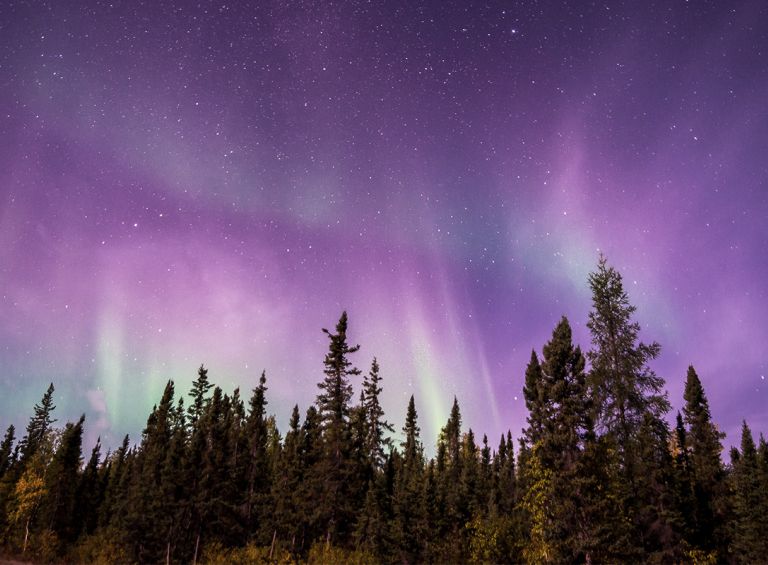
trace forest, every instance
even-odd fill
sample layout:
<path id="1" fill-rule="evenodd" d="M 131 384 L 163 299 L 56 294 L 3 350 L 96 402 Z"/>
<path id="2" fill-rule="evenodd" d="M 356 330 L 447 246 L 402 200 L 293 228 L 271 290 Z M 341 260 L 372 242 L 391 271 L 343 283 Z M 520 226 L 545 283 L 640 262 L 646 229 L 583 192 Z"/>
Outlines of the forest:
<path id="1" fill-rule="evenodd" d="M 348 339 L 346 311 L 327 335 L 328 348 L 315 402 L 303 411 L 295 405 L 287 431 L 281 433 L 269 411 L 266 373 L 245 399 L 237 389 L 228 394 L 209 380 L 207 368 L 201 366 L 188 394 L 180 393 L 169 380 L 139 439 L 106 452 L 99 442 L 83 454 L 84 417 L 56 428 L 53 384 L 40 399 L 20 439 L 11 425 L 0 444 L 0 555 L 22 561 L 68 563 L 743 563 L 765 562 L 768 551 L 768 446 L 744 421 L 739 447 L 723 457 L 723 435 L 712 420 L 708 398 L 694 367 L 688 369 L 680 412 L 673 419 L 663 380 L 650 367 L 661 346 L 640 341 L 640 328 L 619 272 L 602 257 L 588 280 L 593 302 L 587 322 L 592 341 L 586 353 L 573 342 L 570 322 L 563 316 L 539 352 L 533 351 L 525 371 L 524 398 L 528 413 L 526 427 L 513 437 L 512 431 L 492 440 L 463 427 L 458 398 L 437 439 L 434 457 L 425 455 L 413 396 L 401 426 L 387 421 L 380 399 L 384 384 L 377 360 L 361 372 L 353 357 L 360 347 Z"/>

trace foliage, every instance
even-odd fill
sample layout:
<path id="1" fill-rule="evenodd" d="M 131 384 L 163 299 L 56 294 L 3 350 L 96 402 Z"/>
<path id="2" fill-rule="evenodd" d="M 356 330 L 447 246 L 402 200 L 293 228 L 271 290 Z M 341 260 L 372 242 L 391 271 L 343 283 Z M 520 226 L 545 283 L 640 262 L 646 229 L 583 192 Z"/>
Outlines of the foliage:
<path id="1" fill-rule="evenodd" d="M 688 370 L 682 409 L 672 430 L 665 418 L 669 407 L 662 381 L 649 366 L 660 350 L 657 343 L 644 344 L 620 275 L 602 257 L 589 281 L 594 300 L 588 323 L 593 346 L 586 356 L 574 342 L 569 320 L 563 317 L 555 325 L 550 340 L 531 354 L 522 391 L 529 414 L 517 450 L 511 431 L 504 433 L 495 449 L 486 436 L 464 427 L 458 397 L 454 399 L 431 458 L 424 450 L 415 397 L 410 396 L 399 438 L 385 416 L 383 386 L 385 372 L 375 357 L 362 381 L 351 357 L 361 349 L 350 341 L 347 312 L 343 312 L 333 331 L 323 330 L 329 342 L 316 401 L 303 412 L 295 405 L 283 437 L 268 409 L 267 373 L 262 372 L 247 401 L 215 385 L 202 364 L 188 394 L 177 394 L 176 384 L 169 380 L 137 443 L 126 437 L 117 449 L 103 456 L 100 439 L 83 459 L 84 418 L 54 428 L 53 384 L 45 392 L 19 441 L 12 426 L 0 443 L 0 551 L 40 562 L 106 563 L 459 563 L 761 562 L 768 553 L 768 444 L 744 423 L 740 448 L 732 450 L 729 467 L 721 459 L 723 436 L 714 424 L 702 381 L 692 366 Z"/>

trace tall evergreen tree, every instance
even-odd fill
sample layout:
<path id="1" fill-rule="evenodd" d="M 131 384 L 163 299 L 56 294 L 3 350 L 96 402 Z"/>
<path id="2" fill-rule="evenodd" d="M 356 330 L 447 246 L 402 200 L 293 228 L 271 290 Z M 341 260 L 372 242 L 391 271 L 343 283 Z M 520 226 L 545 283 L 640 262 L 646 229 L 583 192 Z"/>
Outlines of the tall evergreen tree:
<path id="1" fill-rule="evenodd" d="M 695 528 L 692 534 L 691 542 L 694 546 L 707 551 L 716 550 L 722 559 L 725 554 L 728 542 L 727 533 L 724 523 L 727 512 L 727 497 L 724 469 L 721 458 L 723 434 L 719 432 L 712 421 L 708 401 L 701 382 L 693 366 L 689 366 L 687 373 L 684 394 L 685 405 L 683 409 L 684 421 L 687 426 L 686 435 L 686 445 L 692 474 L 695 502 L 693 507 Z"/>
<path id="2" fill-rule="evenodd" d="M 624 289 L 621 275 L 601 255 L 597 270 L 589 275 L 589 284 L 592 291 L 592 307 L 587 325 L 591 333 L 593 348 L 588 354 L 592 367 L 589 377 L 592 391 L 595 397 L 598 428 L 615 436 L 625 469 L 631 476 L 636 454 L 633 445 L 634 431 L 640 427 L 646 413 L 661 419 L 670 407 L 663 389 L 663 379 L 657 376 L 648 365 L 660 353 L 660 345 L 655 342 L 648 344 L 639 341 L 640 324 L 632 320 L 637 307 L 630 304 L 628 296 Z"/>
<path id="3" fill-rule="evenodd" d="M 380 368 L 376 358 L 374 358 L 369 373 L 364 377 L 362 395 L 362 405 L 364 409 L 366 427 L 365 450 L 370 462 L 374 469 L 378 470 L 382 469 L 387 453 L 392 446 L 390 438 L 386 437 L 385 433 L 394 431 L 393 427 L 386 421 L 383 409 L 378 398 L 382 392 L 381 379 L 379 372 Z"/>
<path id="4" fill-rule="evenodd" d="M 52 423 L 56 421 L 51 415 L 55 407 L 53 400 L 54 385 L 51 383 L 42 398 L 40 403 L 34 406 L 34 414 L 27 425 L 26 434 L 21 441 L 20 448 L 21 457 L 20 462 L 23 466 L 34 456 L 41 443 L 50 429 Z"/>
<path id="5" fill-rule="evenodd" d="M 142 441 L 126 477 L 129 485 L 119 488 L 127 488 L 120 524 L 121 528 L 131 542 L 131 553 L 139 561 L 160 560 L 165 556 L 167 548 L 166 536 L 168 529 L 169 513 L 168 502 L 162 495 L 161 486 L 165 459 L 171 441 L 174 403 L 174 381 L 167 381 L 159 404 L 153 407 L 142 435 Z"/>
<path id="6" fill-rule="evenodd" d="M 525 396 L 532 414 L 525 435 L 535 440 L 529 462 L 533 464 L 528 473 L 529 487 L 524 506 L 531 517 L 532 540 L 537 548 L 532 554 L 547 559 L 572 561 L 578 558 L 576 546 L 577 534 L 585 525 L 579 523 L 578 502 L 573 495 L 578 476 L 580 458 L 589 404 L 586 393 L 585 360 L 579 347 L 573 345 L 571 327 L 564 316 L 554 330 L 551 339 L 543 348 L 543 362 L 539 363 L 534 352 L 526 376 Z M 546 510 L 538 508 L 538 504 L 545 504 Z"/>
<path id="7" fill-rule="evenodd" d="M 336 326 L 335 333 L 323 329 L 329 340 L 329 350 L 325 357 L 325 379 L 317 385 L 321 391 L 316 401 L 322 422 L 323 440 L 325 451 L 321 473 L 323 487 L 321 505 L 325 513 L 326 530 L 325 534 L 326 542 L 338 537 L 342 543 L 350 536 L 355 510 L 364 502 L 352 500 L 347 496 L 350 485 L 348 481 L 351 471 L 348 449 L 350 400 L 352 395 L 352 387 L 348 377 L 360 375 L 360 370 L 353 366 L 348 355 L 359 351 L 359 345 L 349 346 L 347 339 L 347 330 L 348 322 L 347 313 L 343 312 Z"/>
<path id="8" fill-rule="evenodd" d="M 523 438 L 529 448 L 536 444 L 542 438 L 546 415 L 544 411 L 547 403 L 546 392 L 543 386 L 544 381 L 539 360 L 535 350 L 532 350 L 530 360 L 526 368 L 525 375 L 525 382 L 523 392 L 526 405 L 528 412 L 527 420 L 528 426 L 523 432 Z"/>
<path id="9" fill-rule="evenodd" d="M 0 481 L 15 461 L 13 459 L 13 447 L 15 440 L 15 427 L 11 424 L 7 430 L 2 442 L 0 445 Z"/>
<path id="10" fill-rule="evenodd" d="M 46 474 L 46 484 L 47 498 L 41 511 L 42 527 L 55 533 L 61 541 L 72 543 L 79 532 L 75 511 L 78 506 L 77 491 L 79 480 L 79 474 L 82 458 L 82 439 L 85 416 L 84 415 L 75 423 L 67 423 Z"/>
<path id="11" fill-rule="evenodd" d="M 285 436 L 280 462 L 272 484 L 275 524 L 280 538 L 288 542 L 289 551 L 295 556 L 298 550 L 297 543 L 301 533 L 301 523 L 302 517 L 299 511 L 302 503 L 300 489 L 305 470 L 301 451 L 302 445 L 302 433 L 298 405 L 295 405 L 289 422 L 289 428 Z"/>
<path id="12" fill-rule="evenodd" d="M 648 344 L 639 341 L 640 325 L 632 319 L 637 308 L 631 304 L 624 289 L 621 275 L 601 255 L 597 270 L 589 275 L 589 284 L 592 291 L 592 308 L 587 325 L 590 331 L 593 349 L 587 354 L 592 366 L 588 377 L 598 430 L 606 434 L 608 439 L 615 447 L 621 474 L 621 493 L 617 493 L 621 499 L 623 512 L 635 526 L 636 534 L 632 536 L 638 551 L 643 551 L 642 541 L 652 533 L 641 530 L 648 524 L 639 514 L 649 515 L 650 510 L 641 506 L 650 502 L 638 500 L 641 475 L 647 478 L 649 471 L 648 464 L 661 463 L 661 457 L 641 462 L 641 452 L 659 438 L 658 432 L 664 424 L 663 418 L 669 408 L 662 381 L 647 364 L 659 355 L 660 347 L 656 342 Z M 645 423 L 648 433 L 646 447 L 641 446 L 637 433 Z M 660 475 L 669 470 L 655 469 Z"/>
<path id="13" fill-rule="evenodd" d="M 763 561 L 768 553 L 768 523 L 765 518 L 763 501 L 765 494 L 761 489 L 760 470 L 755 443 L 749 426 L 744 422 L 742 428 L 740 452 L 733 448 L 731 455 L 733 470 L 732 483 L 734 519 L 732 538 L 732 553 L 738 563 L 758 563 Z"/>
<path id="14" fill-rule="evenodd" d="M 417 562 L 421 560 L 427 527 L 427 515 L 424 473 L 424 458 L 417 413 L 413 395 L 409 399 L 403 431 L 404 440 L 400 443 L 403 453 L 396 470 L 393 500 L 394 512 L 393 536 L 397 543 L 400 560 L 404 562 Z"/>
<path id="15" fill-rule="evenodd" d="M 435 482 L 433 512 L 431 518 L 437 539 L 432 547 L 433 554 L 428 558 L 440 561 L 455 559 L 467 559 L 461 553 L 461 536 L 464 525 L 466 498 L 461 481 L 462 473 L 462 451 L 461 430 L 462 420 L 458 401 L 455 396 L 449 417 L 438 438 L 437 455 L 435 460 L 434 477 Z"/>
<path id="16" fill-rule="evenodd" d="M 265 503 L 270 489 L 270 476 L 267 457 L 268 432 L 267 428 L 266 407 L 267 403 L 266 396 L 266 373 L 264 370 L 260 377 L 258 386 L 253 389 L 253 393 L 249 401 L 249 410 L 245 425 L 245 431 L 247 440 L 248 458 L 244 460 L 247 466 L 246 520 L 248 525 L 249 532 L 253 533 L 257 532 L 267 507 Z"/>
<path id="17" fill-rule="evenodd" d="M 193 428 L 196 426 L 199 420 L 203 415 L 207 401 L 207 395 L 214 385 L 209 381 L 208 374 L 208 370 L 201 364 L 198 370 L 198 378 L 193 382 L 192 389 L 188 395 L 193 399 L 188 409 L 189 419 L 189 425 Z"/>
<path id="18" fill-rule="evenodd" d="M 78 482 L 75 513 L 75 517 L 78 534 L 90 535 L 96 530 L 99 507 L 102 503 L 104 494 L 104 483 L 100 474 L 101 439 L 98 438 L 87 463 Z"/>

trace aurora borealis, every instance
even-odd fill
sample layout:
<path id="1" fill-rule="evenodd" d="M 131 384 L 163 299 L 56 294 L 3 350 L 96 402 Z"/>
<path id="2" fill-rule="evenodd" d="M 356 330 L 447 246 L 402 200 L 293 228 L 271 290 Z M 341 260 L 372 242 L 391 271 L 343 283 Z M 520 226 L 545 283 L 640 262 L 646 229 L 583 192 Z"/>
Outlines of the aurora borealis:
<path id="1" fill-rule="evenodd" d="M 707 391 L 715 420 L 733 442 L 743 417 L 756 430 L 768 431 L 766 371 L 768 246 L 768 4 L 757 2 L 338 2 L 2 2 L 0 10 L 0 424 L 21 426 L 50 381 L 54 381 L 60 422 L 85 412 L 88 443 L 99 434 L 113 447 L 126 432 L 135 439 L 169 377 L 185 390 L 204 362 L 214 383 L 248 391 L 267 370 L 269 407 L 283 430 L 294 402 L 304 409 L 316 396 L 327 339 L 319 329 L 333 326 L 344 308 L 350 315 L 350 339 L 362 346 L 354 361 L 364 371 L 377 355 L 384 380 L 384 408 L 399 431 L 409 395 L 415 394 L 424 439 L 431 445 L 457 394 L 466 426 L 496 442 L 502 430 L 518 434 L 526 415 L 520 392 L 530 349 L 540 349 L 562 314 L 569 317 L 581 347 L 589 347 L 585 324 L 590 303 L 587 277 L 602 250 L 623 275 L 646 341 L 659 340 L 663 351 L 653 368 L 666 380 L 672 405 L 680 408 L 686 367 L 694 363 Z"/>

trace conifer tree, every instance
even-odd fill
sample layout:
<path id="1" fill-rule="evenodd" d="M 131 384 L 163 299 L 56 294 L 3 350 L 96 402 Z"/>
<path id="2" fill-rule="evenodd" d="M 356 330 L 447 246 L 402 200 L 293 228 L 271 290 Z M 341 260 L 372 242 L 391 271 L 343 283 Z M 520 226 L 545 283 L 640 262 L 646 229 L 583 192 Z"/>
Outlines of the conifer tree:
<path id="1" fill-rule="evenodd" d="M 515 506 L 517 498 L 517 478 L 514 449 L 511 433 L 508 431 L 506 435 L 502 434 L 497 453 L 493 460 L 494 487 L 493 504 L 498 514 L 503 515 L 511 515 Z"/>
<path id="2" fill-rule="evenodd" d="M 457 398 L 454 397 L 450 415 L 439 436 L 434 470 L 435 492 L 431 518 L 435 529 L 436 541 L 432 549 L 433 553 L 430 559 L 440 560 L 461 559 L 461 530 L 464 526 L 466 500 L 461 482 L 462 468 L 461 414 Z"/>
<path id="3" fill-rule="evenodd" d="M 589 275 L 589 284 L 592 291 L 592 307 L 587 325 L 591 333 L 593 349 L 587 354 L 592 366 L 590 376 L 590 385 L 595 398 L 598 428 L 614 436 L 622 457 L 622 463 L 631 478 L 634 472 L 633 467 L 636 457 L 633 441 L 634 432 L 643 422 L 646 412 L 659 419 L 669 410 L 669 404 L 663 391 L 663 380 L 650 369 L 648 362 L 656 358 L 661 350 L 658 343 L 645 344 L 639 341 L 640 325 L 632 319 L 637 307 L 630 304 L 621 276 L 601 255 L 597 270 Z"/>
<path id="4" fill-rule="evenodd" d="M 523 433 L 524 440 L 529 448 L 536 444 L 542 437 L 546 416 L 544 410 L 547 402 L 546 393 L 543 387 L 543 378 L 538 357 L 535 350 L 532 350 L 530 360 L 526 368 L 525 375 L 525 383 L 523 391 L 525 401 L 528 412 L 527 420 L 528 426 Z"/>
<path id="5" fill-rule="evenodd" d="M 383 466 L 386 457 L 386 453 L 392 447 L 390 438 L 384 436 L 387 431 L 391 433 L 395 430 L 386 420 L 378 397 L 382 391 L 379 364 L 374 356 L 369 373 L 364 377 L 362 395 L 362 405 L 364 409 L 366 427 L 365 450 L 371 464 L 375 470 L 380 470 Z"/>
<path id="6" fill-rule="evenodd" d="M 189 425 L 193 428 L 196 426 L 199 420 L 203 415 L 206 405 L 208 392 L 215 386 L 208 380 L 208 370 L 201 364 L 198 370 L 198 378 L 193 382 L 192 389 L 188 395 L 193 399 L 188 409 L 189 419 Z"/>
<path id="7" fill-rule="evenodd" d="M 47 497 L 41 510 L 42 528 L 53 531 L 61 541 L 72 543 L 75 539 L 80 530 L 75 521 L 75 510 L 78 505 L 77 492 L 82 455 L 82 439 L 85 416 L 84 415 L 75 423 L 67 423 L 51 462 L 46 472 L 46 485 Z"/>
<path id="8" fill-rule="evenodd" d="M 584 527 L 579 522 L 578 510 L 579 502 L 573 498 L 585 429 L 585 419 L 588 415 L 588 403 L 586 392 L 585 361 L 580 349 L 572 344 L 572 332 L 568 321 L 564 316 L 554 330 L 551 339 L 543 348 L 543 360 L 540 364 L 534 352 L 526 376 L 526 401 L 532 414 L 525 435 L 536 440 L 532 447 L 530 462 L 532 466 L 526 474 L 529 489 L 523 505 L 531 519 L 532 541 L 537 548 L 530 554 L 542 557 L 545 553 L 555 560 L 575 560 L 578 554 L 574 544 L 578 530 Z M 546 505 L 546 510 L 537 508 L 538 503 Z"/>
<path id="9" fill-rule="evenodd" d="M 636 534 L 630 538 L 636 541 L 635 551 L 643 551 L 641 541 L 652 533 L 641 530 L 648 523 L 639 514 L 648 515 L 649 509 L 640 507 L 649 502 L 638 500 L 639 481 L 642 475 L 647 477 L 650 471 L 648 464 L 661 462 L 660 457 L 642 463 L 641 448 L 636 433 L 645 423 L 648 434 L 647 447 L 659 438 L 659 431 L 669 407 L 662 381 L 647 364 L 657 357 L 660 351 L 658 343 L 645 344 L 639 341 L 640 325 L 632 319 L 637 308 L 631 304 L 624 289 L 621 275 L 601 255 L 596 272 L 590 273 L 589 282 L 592 293 L 592 308 L 587 325 L 591 333 L 593 349 L 587 354 L 592 367 L 588 377 L 594 409 L 597 430 L 605 434 L 615 450 L 622 478 L 620 496 L 623 514 L 627 516 L 637 529 Z M 666 474 L 669 470 L 655 469 L 654 473 Z"/>
<path id="10" fill-rule="evenodd" d="M 167 500 L 162 496 L 161 487 L 163 468 L 172 433 L 174 385 L 170 379 L 166 384 L 159 404 L 154 407 L 143 430 L 141 443 L 127 475 L 128 484 L 121 516 L 119 518 L 121 528 L 131 542 L 131 552 L 138 561 L 159 560 L 165 556 L 167 546 L 165 526 L 168 516 Z"/>
<path id="11" fill-rule="evenodd" d="M 349 404 L 352 394 L 352 387 L 348 377 L 360 375 L 360 370 L 353 366 L 348 355 L 359 351 L 359 345 L 350 346 L 347 341 L 347 330 L 348 322 L 347 313 L 343 312 L 336 326 L 335 333 L 323 329 L 329 340 L 329 350 L 325 357 L 325 379 L 317 385 L 321 391 L 317 398 L 317 404 L 322 423 L 323 440 L 325 451 L 320 471 L 323 486 L 321 508 L 326 515 L 322 518 L 326 523 L 325 539 L 327 543 L 339 537 L 343 543 L 351 533 L 355 510 L 363 504 L 362 500 L 353 500 L 348 496 L 351 468 L 348 451 L 349 441 Z"/>
<path id="12" fill-rule="evenodd" d="M 732 539 L 732 553 L 737 561 L 743 563 L 758 563 L 763 561 L 768 552 L 768 524 L 763 513 L 765 493 L 761 489 L 760 472 L 756 448 L 751 431 L 747 423 L 743 421 L 740 452 L 733 448 L 731 455 L 733 470 L 732 482 L 734 521 Z"/>
<path id="13" fill-rule="evenodd" d="M 327 535 L 326 508 L 321 507 L 322 502 L 318 502 L 318 498 L 324 493 L 324 447 L 322 441 L 322 424 L 320 415 L 315 406 L 311 406 L 306 411 L 304 421 L 301 428 L 300 443 L 300 466 L 302 470 L 302 477 L 297 494 L 297 513 L 300 518 L 298 537 L 296 544 L 298 550 L 303 552 L 321 535 Z"/>
<path id="14" fill-rule="evenodd" d="M 33 457 L 48 432 L 51 428 L 51 424 L 56 421 L 51 415 L 55 407 L 53 400 L 54 385 L 51 383 L 42 398 L 40 403 L 34 406 L 34 413 L 27 426 L 25 435 L 20 444 L 20 463 L 23 466 Z"/>
<path id="15" fill-rule="evenodd" d="M 278 467 L 272 486 L 274 505 L 275 524 L 280 538 L 287 541 L 290 553 L 296 555 L 297 549 L 297 538 L 301 532 L 301 517 L 299 510 L 302 503 L 299 497 L 302 480 L 305 471 L 301 452 L 302 444 L 302 432 L 298 405 L 295 405 L 289 423 L 289 428 L 285 436 L 282 453 Z"/>
<path id="16" fill-rule="evenodd" d="M 638 472 L 635 482 L 635 519 L 642 543 L 639 547 L 645 556 L 656 562 L 678 562 L 684 558 L 681 534 L 684 529 L 680 508 L 676 503 L 676 489 L 672 456 L 670 449 L 670 433 L 666 421 L 657 418 L 647 412 L 637 434 L 638 458 L 636 463 Z"/>
<path id="17" fill-rule="evenodd" d="M 117 516 L 120 516 L 120 511 L 126 497 L 124 489 L 126 472 L 128 467 L 127 460 L 129 453 L 129 436 L 125 435 L 120 447 L 105 460 L 105 481 L 103 502 L 98 510 L 98 527 L 105 531 L 111 527 L 117 530 L 118 522 Z"/>
<path id="18" fill-rule="evenodd" d="M 690 546 L 697 546 L 695 538 L 698 531 L 696 510 L 695 481 L 691 461 L 689 443 L 686 430 L 683 421 L 682 415 L 678 412 L 676 418 L 675 432 L 671 444 L 671 454 L 673 458 L 674 472 L 674 506 L 679 510 L 681 519 L 680 532 L 686 543 Z"/>
<path id="19" fill-rule="evenodd" d="M 470 428 L 462 439 L 460 455 L 461 461 L 461 473 L 458 488 L 461 495 L 459 500 L 460 520 L 462 526 L 471 520 L 472 515 L 482 515 L 485 511 L 486 506 L 483 502 L 483 493 L 481 489 L 480 453 L 475 440 L 474 432 Z"/>
<path id="20" fill-rule="evenodd" d="M 427 527 L 424 472 L 424 458 L 417 413 L 413 395 L 411 395 L 407 408 L 405 423 L 402 431 L 405 439 L 400 443 L 403 453 L 396 470 L 393 500 L 394 523 L 393 528 L 393 535 L 397 545 L 400 560 L 406 562 L 419 562 L 422 554 L 424 539 Z"/>
<path id="21" fill-rule="evenodd" d="M 266 399 L 266 373 L 264 370 L 260 377 L 258 386 L 253 389 L 253 393 L 249 401 L 249 410 L 245 425 L 245 432 L 247 440 L 248 458 L 244 460 L 247 466 L 246 520 L 249 532 L 254 533 L 258 530 L 266 505 L 266 498 L 270 488 L 267 455 L 268 434 L 266 416 L 266 407 L 268 403 Z"/>
<path id="22" fill-rule="evenodd" d="M 725 554 L 728 541 L 724 522 L 727 511 L 725 475 L 721 458 L 723 434 L 719 432 L 712 421 L 708 401 L 701 382 L 693 366 L 689 366 L 687 373 L 684 394 L 685 405 L 683 409 L 684 421 L 687 426 L 686 435 L 686 445 L 689 456 L 695 497 L 694 512 L 695 527 L 691 542 L 694 546 L 707 551 L 717 550 L 722 558 Z"/>
<path id="23" fill-rule="evenodd" d="M 96 530 L 98 515 L 98 510 L 104 495 L 104 486 L 100 474 L 101 440 L 99 436 L 91 452 L 90 457 L 79 479 L 77 494 L 76 516 L 77 534 L 91 535 Z"/>
<path id="24" fill-rule="evenodd" d="M 15 461 L 13 459 L 13 447 L 15 440 L 15 427 L 11 424 L 7 430 L 2 442 L 0 445 L 0 481 L 5 474 L 11 467 Z"/>

